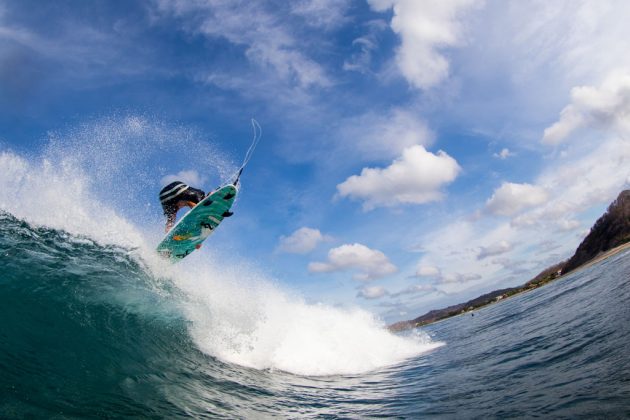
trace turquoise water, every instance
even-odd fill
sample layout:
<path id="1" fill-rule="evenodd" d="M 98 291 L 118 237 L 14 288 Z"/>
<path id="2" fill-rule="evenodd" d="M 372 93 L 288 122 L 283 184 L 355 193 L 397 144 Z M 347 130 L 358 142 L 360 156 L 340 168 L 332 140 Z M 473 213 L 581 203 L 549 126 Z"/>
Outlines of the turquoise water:
<path id="1" fill-rule="evenodd" d="M 512 417 L 630 417 L 630 367 L 627 349 L 630 343 L 630 253 L 626 252 L 536 290 L 465 315 L 446 320 L 403 337 L 390 335 L 363 312 L 343 312 L 327 307 L 313 307 L 263 287 L 240 288 L 237 292 L 210 277 L 192 283 L 145 259 L 132 248 L 100 244 L 88 237 L 32 225 L 3 212 L 0 218 L 0 418 L 150 417 L 155 418 L 202 417 L 217 418 L 301 417 L 360 418 L 375 416 L 406 418 L 431 417 L 458 418 Z M 244 272 L 222 273 L 233 280 Z M 235 304 L 229 298 L 238 293 L 240 301 Z"/>

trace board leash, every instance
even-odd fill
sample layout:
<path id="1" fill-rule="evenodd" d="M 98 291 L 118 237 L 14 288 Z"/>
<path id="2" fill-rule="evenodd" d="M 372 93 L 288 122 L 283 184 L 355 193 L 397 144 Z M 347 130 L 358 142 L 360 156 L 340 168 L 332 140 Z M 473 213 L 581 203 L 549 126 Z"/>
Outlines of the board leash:
<path id="1" fill-rule="evenodd" d="M 255 119 L 251 119 L 251 123 L 254 131 L 254 136 L 251 144 L 246 154 L 242 164 L 235 172 L 235 174 L 230 177 L 234 179 L 232 184 L 237 187 L 241 175 L 244 169 L 249 162 L 252 156 L 255 149 L 259 142 L 262 135 L 262 130 L 259 124 Z"/>

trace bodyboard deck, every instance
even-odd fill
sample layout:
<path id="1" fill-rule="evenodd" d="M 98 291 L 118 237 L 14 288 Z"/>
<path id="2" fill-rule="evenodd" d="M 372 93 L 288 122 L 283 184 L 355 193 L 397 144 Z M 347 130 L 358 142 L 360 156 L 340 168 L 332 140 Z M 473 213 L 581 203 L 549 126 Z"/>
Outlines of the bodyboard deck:
<path id="1" fill-rule="evenodd" d="M 229 184 L 213 192 L 207 196 L 179 220 L 175 226 L 169 231 L 157 247 L 157 251 L 162 257 L 167 258 L 174 262 L 181 260 L 198 248 L 205 239 L 210 236 L 222 221 L 231 214 L 229 211 L 233 204 L 238 190 L 234 185 Z"/>

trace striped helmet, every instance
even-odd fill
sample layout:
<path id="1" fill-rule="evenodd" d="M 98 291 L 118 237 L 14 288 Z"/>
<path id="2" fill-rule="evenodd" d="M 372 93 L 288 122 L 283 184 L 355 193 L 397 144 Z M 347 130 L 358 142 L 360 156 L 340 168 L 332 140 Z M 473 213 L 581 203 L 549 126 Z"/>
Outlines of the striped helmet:
<path id="1" fill-rule="evenodd" d="M 163 207 L 166 207 L 178 200 L 175 199 L 185 191 L 189 189 L 189 186 L 179 180 L 168 185 L 161 190 L 159 195 L 160 201 Z"/>

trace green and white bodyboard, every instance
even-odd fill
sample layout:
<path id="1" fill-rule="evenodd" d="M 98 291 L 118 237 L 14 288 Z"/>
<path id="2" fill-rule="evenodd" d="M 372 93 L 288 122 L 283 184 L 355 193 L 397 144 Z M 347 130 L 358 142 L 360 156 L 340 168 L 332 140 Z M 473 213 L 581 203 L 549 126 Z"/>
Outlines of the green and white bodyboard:
<path id="1" fill-rule="evenodd" d="M 157 248 L 158 253 L 162 256 L 176 262 L 182 259 L 200 247 L 201 243 L 212 234 L 225 217 L 231 215 L 229 211 L 233 204 L 238 191 L 235 185 L 230 184 L 216 190 L 201 201 L 178 221 L 176 225 L 168 232 Z"/>

